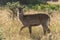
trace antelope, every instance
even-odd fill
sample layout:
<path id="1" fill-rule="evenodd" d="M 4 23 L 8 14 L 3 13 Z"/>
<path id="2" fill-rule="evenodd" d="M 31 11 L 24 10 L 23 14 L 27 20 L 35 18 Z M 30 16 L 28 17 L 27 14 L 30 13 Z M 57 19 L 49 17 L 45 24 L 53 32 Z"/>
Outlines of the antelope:
<path id="1" fill-rule="evenodd" d="M 50 33 L 50 29 L 48 27 L 50 24 L 50 17 L 46 14 L 36 14 L 28 15 L 24 15 L 23 8 L 21 6 L 19 9 L 18 7 L 19 13 L 19 20 L 21 20 L 21 21 L 24 26 L 22 27 L 21 27 L 20 31 L 21 31 L 26 27 L 28 27 L 30 35 L 32 32 L 32 26 L 35 26 L 42 25 L 43 31 L 45 36 L 46 32 Z"/>

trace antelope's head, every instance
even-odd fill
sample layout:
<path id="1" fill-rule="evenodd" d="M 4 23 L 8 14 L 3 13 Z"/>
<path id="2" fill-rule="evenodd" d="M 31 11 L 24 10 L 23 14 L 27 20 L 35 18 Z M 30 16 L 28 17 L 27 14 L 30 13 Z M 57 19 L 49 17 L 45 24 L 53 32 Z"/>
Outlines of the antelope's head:
<path id="1" fill-rule="evenodd" d="M 23 9 L 26 7 L 24 6 L 18 8 L 19 12 L 19 14 L 23 14 Z"/>

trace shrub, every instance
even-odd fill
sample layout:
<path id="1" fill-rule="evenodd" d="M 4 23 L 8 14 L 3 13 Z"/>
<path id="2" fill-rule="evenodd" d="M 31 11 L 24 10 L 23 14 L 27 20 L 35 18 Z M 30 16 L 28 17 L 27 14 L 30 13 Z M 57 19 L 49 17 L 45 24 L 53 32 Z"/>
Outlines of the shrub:
<path id="1" fill-rule="evenodd" d="M 9 2 L 8 1 L 7 6 L 11 9 L 15 8 L 16 6 L 19 7 L 21 6 L 19 2 L 20 1 L 16 2 L 11 2 L 13 3 Z"/>
<path id="2" fill-rule="evenodd" d="M 56 10 L 60 11 L 60 6 L 55 4 L 46 4 L 41 3 L 37 4 L 30 4 L 26 5 L 25 10 L 33 9 L 35 10 L 42 11 L 40 10 L 45 11 Z M 21 7 L 22 6 L 20 2 L 11 2 L 13 3 L 8 2 L 7 5 L 10 9 L 15 9 L 16 5 L 18 7 Z M 40 2 L 41 2 L 41 1 L 40 0 Z"/>

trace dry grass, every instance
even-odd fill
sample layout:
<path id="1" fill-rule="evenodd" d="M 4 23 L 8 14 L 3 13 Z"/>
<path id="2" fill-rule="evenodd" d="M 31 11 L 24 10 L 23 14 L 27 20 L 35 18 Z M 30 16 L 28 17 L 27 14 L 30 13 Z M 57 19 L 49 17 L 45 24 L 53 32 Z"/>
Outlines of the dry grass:
<path id="1" fill-rule="evenodd" d="M 23 29 L 21 33 L 22 34 L 19 34 L 20 28 L 23 26 L 21 22 L 17 20 L 19 19 L 17 18 L 16 18 L 13 20 L 12 21 L 11 15 L 8 10 L 9 9 L 3 9 L 5 10 L 0 10 L 0 32 L 2 36 L 3 34 L 2 38 L 6 38 L 3 40 L 60 40 L 60 16 L 59 12 L 54 12 L 53 18 L 52 16 L 51 19 L 51 23 L 50 27 L 49 27 L 51 31 L 51 35 L 49 36 L 50 35 L 45 35 L 44 37 L 42 27 L 32 27 L 32 35 L 30 37 L 29 33 L 28 28 Z M 40 26 L 40 25 L 39 24 L 39 26 Z"/>

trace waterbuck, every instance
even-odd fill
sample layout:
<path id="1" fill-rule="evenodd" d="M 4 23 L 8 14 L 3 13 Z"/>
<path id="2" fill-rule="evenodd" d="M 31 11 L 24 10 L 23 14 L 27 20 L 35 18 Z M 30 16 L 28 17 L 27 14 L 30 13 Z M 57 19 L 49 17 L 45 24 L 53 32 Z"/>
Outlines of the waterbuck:
<path id="1" fill-rule="evenodd" d="M 31 35 L 32 31 L 32 26 L 42 25 L 43 31 L 45 36 L 46 32 L 50 33 L 50 29 L 48 27 L 50 23 L 50 17 L 46 14 L 36 14 L 28 15 L 24 15 L 23 8 L 21 6 L 19 9 L 18 7 L 19 13 L 19 18 L 24 26 L 23 27 L 22 26 L 20 30 L 21 32 L 23 28 L 24 29 L 26 27 L 30 28 L 29 29 L 29 32 Z"/>

